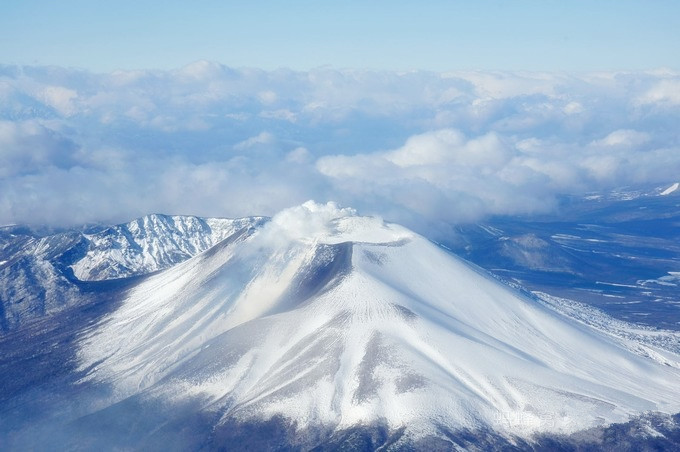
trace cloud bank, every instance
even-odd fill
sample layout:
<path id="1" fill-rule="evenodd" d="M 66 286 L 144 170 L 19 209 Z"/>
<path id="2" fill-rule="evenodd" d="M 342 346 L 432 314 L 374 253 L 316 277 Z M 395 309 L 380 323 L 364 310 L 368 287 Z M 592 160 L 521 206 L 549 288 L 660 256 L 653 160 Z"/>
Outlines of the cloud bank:
<path id="1" fill-rule="evenodd" d="M 470 72 L 451 73 L 317 70 L 306 72 L 234 69 L 202 60 L 174 71 L 141 71 L 100 74 L 57 67 L 0 66 L 0 223 L 46 223 L 55 225 L 122 221 L 151 212 L 221 216 L 269 215 L 306 200 L 333 201 L 422 230 L 444 224 L 475 221 L 488 215 L 542 212 L 555 208 L 559 194 L 577 194 L 635 184 L 662 184 L 680 179 L 680 74 L 670 71 L 586 74 Z"/>

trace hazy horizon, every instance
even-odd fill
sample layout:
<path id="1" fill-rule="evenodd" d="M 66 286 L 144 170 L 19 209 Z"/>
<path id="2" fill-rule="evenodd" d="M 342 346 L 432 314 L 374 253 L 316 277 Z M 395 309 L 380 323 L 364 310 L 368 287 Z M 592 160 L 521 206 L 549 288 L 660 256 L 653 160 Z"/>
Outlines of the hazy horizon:
<path id="1" fill-rule="evenodd" d="M 642 70 L 664 67 L 680 70 L 680 37 L 675 19 L 680 15 L 680 4 L 670 0 L 647 2 L 633 0 L 575 1 L 566 2 L 555 0 L 506 2 L 499 0 L 485 0 L 473 2 L 436 0 L 424 3 L 375 1 L 368 3 L 355 1 L 324 3 L 307 0 L 287 2 L 225 2 L 210 0 L 191 7 L 180 1 L 164 2 L 162 6 L 148 0 L 126 0 L 105 4 L 76 0 L 57 3 L 44 0 L 8 1 L 0 10 L 0 40 L 12 44 L 0 48 L 0 63 L 25 65 L 54 65 L 80 68 L 97 72 L 110 72 L 114 70 L 155 69 L 168 70 L 202 59 L 220 62 L 232 67 L 285 68 L 305 71 L 320 67 L 397 70 L 417 69 L 439 71 L 462 70 L 597 71 Z"/>

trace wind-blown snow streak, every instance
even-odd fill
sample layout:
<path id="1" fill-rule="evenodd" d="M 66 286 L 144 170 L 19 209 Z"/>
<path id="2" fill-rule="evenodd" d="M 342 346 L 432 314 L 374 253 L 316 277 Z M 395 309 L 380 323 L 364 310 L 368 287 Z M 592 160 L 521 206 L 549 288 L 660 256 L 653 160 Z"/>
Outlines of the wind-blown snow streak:
<path id="1" fill-rule="evenodd" d="M 206 410 L 222 413 L 220 421 L 269 419 L 277 414 L 297 422 L 297 427 L 341 428 L 383 422 L 393 428 L 407 426 L 409 434 L 419 436 L 443 424 L 449 428 L 488 428 L 528 435 L 537 431 L 573 431 L 606 422 L 625 421 L 629 415 L 649 410 L 679 412 L 680 356 L 666 351 L 668 366 L 642 355 L 607 332 L 572 319 L 508 287 L 405 228 L 374 218 L 358 217 L 352 210 L 309 202 L 279 214 L 260 229 L 245 229 L 207 252 L 152 277 L 135 288 L 119 308 L 81 340 L 80 357 L 83 369 L 94 366 L 87 379 L 112 383 L 117 390 L 111 403 L 139 393 L 174 400 L 197 396 Z"/>

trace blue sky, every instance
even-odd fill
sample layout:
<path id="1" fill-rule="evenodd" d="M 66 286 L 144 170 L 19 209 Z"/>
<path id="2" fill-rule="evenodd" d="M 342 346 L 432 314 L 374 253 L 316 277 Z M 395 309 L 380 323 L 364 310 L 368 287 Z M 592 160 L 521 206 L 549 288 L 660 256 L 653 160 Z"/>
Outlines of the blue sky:
<path id="1" fill-rule="evenodd" d="M 216 61 L 228 66 L 273 69 L 281 67 L 303 70 L 329 65 L 338 68 L 362 68 L 395 70 L 414 69 L 443 71 L 464 69 L 552 71 L 637 70 L 664 67 L 680 69 L 680 33 L 677 20 L 680 16 L 680 2 L 672 0 L 627 0 L 427 1 L 345 1 L 341 2 L 307 1 L 207 1 L 195 2 L 175 1 L 121 0 L 113 2 L 30 0 L 3 0 L 0 11 L 0 64 L 57 65 L 106 72 L 118 69 L 171 69 L 201 59 Z"/>

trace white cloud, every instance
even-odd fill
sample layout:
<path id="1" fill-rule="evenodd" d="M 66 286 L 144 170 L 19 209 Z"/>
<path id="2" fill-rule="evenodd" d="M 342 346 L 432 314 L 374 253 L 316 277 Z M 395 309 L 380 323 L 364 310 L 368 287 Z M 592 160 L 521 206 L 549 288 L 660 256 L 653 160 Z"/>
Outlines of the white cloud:
<path id="1" fill-rule="evenodd" d="M 540 94 L 548 96 L 554 95 L 559 87 L 568 78 L 559 74 L 541 73 L 520 73 L 498 72 L 465 72 L 461 73 L 451 73 L 447 75 L 451 78 L 461 78 L 468 81 L 473 84 L 476 93 L 479 98 L 503 99 L 520 96 Z"/>
<path id="2" fill-rule="evenodd" d="M 224 67 L 216 63 L 204 60 L 200 60 L 189 64 L 176 71 L 176 75 L 181 79 L 190 80 L 192 79 L 202 81 L 213 79 L 218 77 L 222 74 Z"/>
<path id="3" fill-rule="evenodd" d="M 261 103 L 265 105 L 269 105 L 273 104 L 278 100 L 278 96 L 275 92 L 270 90 L 265 90 L 267 91 L 262 91 L 257 94 L 257 96 Z"/>
<path id="4" fill-rule="evenodd" d="M 534 138 L 512 142 L 511 136 L 502 141 L 493 131 L 479 137 L 466 137 L 459 131 L 444 129 L 410 137 L 403 146 L 395 150 L 367 154 L 326 156 L 317 160 L 317 170 L 334 181 L 337 189 L 351 192 L 356 199 L 372 199 L 376 203 L 397 204 L 402 208 L 435 220 L 458 221 L 470 221 L 481 215 L 529 213 L 541 211 L 554 206 L 558 194 L 583 192 L 589 189 L 624 186 L 632 181 L 641 182 L 672 180 L 674 168 L 680 167 L 680 154 L 673 154 L 670 150 L 640 151 L 636 147 L 649 141 L 647 134 L 631 130 L 618 130 L 586 146 L 576 144 L 555 146 Z M 654 176 L 648 171 L 651 166 L 660 172 Z M 616 152 L 607 152 L 604 148 L 614 147 Z"/>
<path id="5" fill-rule="evenodd" d="M 621 129 L 612 132 L 602 139 L 593 141 L 592 145 L 598 146 L 613 147 L 621 146 L 634 147 L 642 145 L 650 140 L 649 134 L 633 130 Z"/>
<path id="6" fill-rule="evenodd" d="M 677 76 L 672 79 L 662 80 L 655 83 L 650 89 L 639 96 L 638 101 L 642 104 L 654 104 L 669 105 L 673 106 L 680 105 L 680 77 Z"/>
<path id="7" fill-rule="evenodd" d="M 309 199 L 330 200 L 422 228 L 448 222 L 477 220 L 484 215 L 541 211 L 554 207 L 557 196 L 636 183 L 673 183 L 680 167 L 680 74 L 667 71 L 652 73 L 547 74 L 472 72 L 458 73 L 342 71 L 325 68 L 308 72 L 233 69 L 201 60 L 174 71 L 134 71 L 97 74 L 58 68 L 27 67 L 4 70 L 0 81 L 0 222 L 70 222 L 123 220 L 152 211 L 221 216 L 268 214 Z"/>
<path id="8" fill-rule="evenodd" d="M 571 102 L 570 102 L 564 106 L 563 111 L 568 115 L 573 115 L 584 112 L 584 108 L 582 104 L 578 102 L 573 101 Z"/>
<path id="9" fill-rule="evenodd" d="M 252 148 L 259 145 L 264 145 L 273 143 L 275 141 L 275 137 L 269 132 L 263 131 L 257 135 L 246 139 L 234 145 L 234 149 L 242 151 Z"/>
<path id="10" fill-rule="evenodd" d="M 297 120 L 297 114 L 288 109 L 280 109 L 278 110 L 265 110 L 260 113 L 259 117 L 267 119 L 283 120 L 288 122 L 295 123 Z"/>
<path id="11" fill-rule="evenodd" d="M 335 202 L 329 202 L 325 204 L 317 203 L 313 201 L 307 201 L 301 205 L 285 209 L 275 215 L 272 219 L 272 221 L 263 232 L 267 240 L 280 241 L 283 237 L 296 238 L 305 238 L 316 237 L 328 234 L 331 227 L 329 223 L 333 220 L 341 218 L 355 216 L 357 212 L 351 208 L 340 208 Z"/>
<path id="12" fill-rule="evenodd" d="M 75 114 L 77 110 L 74 101 L 77 97 L 77 92 L 73 90 L 58 86 L 48 86 L 43 89 L 42 94 L 45 103 L 53 107 L 61 114 L 67 117 Z"/>
<path id="13" fill-rule="evenodd" d="M 29 173 L 36 173 L 52 166 L 66 168 L 76 165 L 75 155 L 77 151 L 77 146 L 58 132 L 49 128 L 42 122 L 34 120 L 22 121 L 12 121 L 0 120 L 0 177 L 6 178 Z"/>
<path id="14" fill-rule="evenodd" d="M 352 190 L 357 198 L 366 197 L 374 199 L 376 203 L 398 203 L 403 208 L 437 220 L 456 221 L 466 221 L 487 213 L 531 212 L 547 206 L 553 200 L 544 198 L 544 194 L 530 195 L 534 187 L 531 183 L 542 179 L 536 175 L 537 171 L 513 157 L 512 150 L 493 133 L 473 138 L 466 138 L 460 131 L 444 129 L 414 136 L 408 139 L 404 146 L 392 151 L 350 156 L 327 156 L 318 160 L 317 167 L 321 173 L 333 179 L 339 190 Z"/>
<path id="15" fill-rule="evenodd" d="M 286 154 L 286 161 L 300 164 L 309 163 L 312 157 L 310 153 L 306 148 L 302 147 L 298 147 Z"/>

